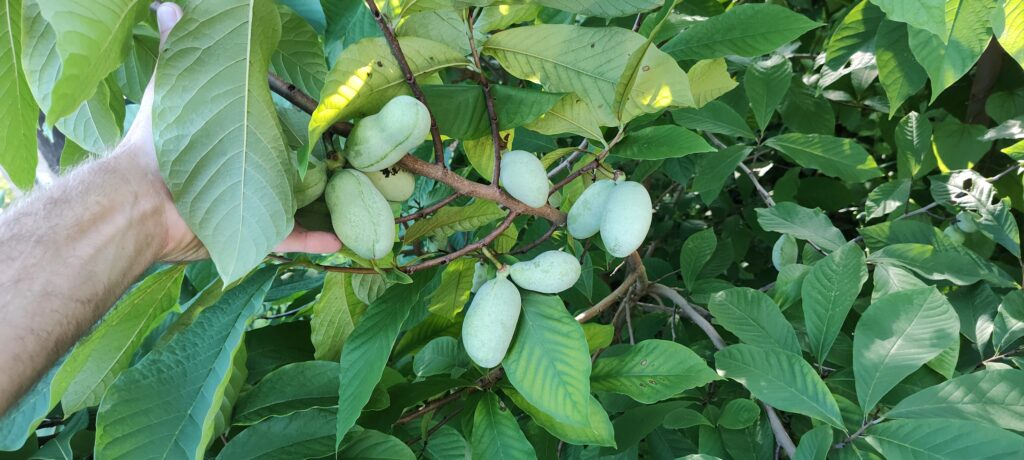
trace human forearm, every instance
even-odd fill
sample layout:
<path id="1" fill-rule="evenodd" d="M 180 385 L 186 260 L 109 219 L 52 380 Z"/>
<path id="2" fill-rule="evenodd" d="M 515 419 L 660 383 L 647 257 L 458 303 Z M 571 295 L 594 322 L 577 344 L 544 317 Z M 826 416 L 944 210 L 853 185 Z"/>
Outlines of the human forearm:
<path id="1" fill-rule="evenodd" d="M 0 217 L 0 296 L 4 299 L 0 306 L 0 364 L 0 414 L 13 403 L 39 376 L 104 314 L 120 295 L 165 250 L 166 232 L 163 215 L 168 211 L 160 198 L 166 191 L 132 151 L 130 143 L 120 152 L 82 167 L 50 188 L 30 196 Z"/>

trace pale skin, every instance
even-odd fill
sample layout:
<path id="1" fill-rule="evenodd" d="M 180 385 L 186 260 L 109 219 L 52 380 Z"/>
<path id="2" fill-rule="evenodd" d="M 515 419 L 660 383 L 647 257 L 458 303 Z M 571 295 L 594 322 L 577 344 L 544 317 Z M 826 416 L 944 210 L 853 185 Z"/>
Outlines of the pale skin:
<path id="1" fill-rule="evenodd" d="M 6 412 L 116 301 L 119 296 L 151 265 L 160 261 L 172 262 L 197 260 L 207 257 L 206 250 L 180 216 L 159 172 L 153 138 L 152 113 L 153 85 L 151 81 L 141 102 L 137 117 L 114 153 L 80 167 L 46 189 L 32 193 L 0 216 L 0 328 L 0 415 Z M 275 250 L 282 252 L 331 253 L 341 249 L 336 235 L 297 228 Z M 162 42 L 183 13 L 177 5 L 165 3 L 156 11 Z"/>

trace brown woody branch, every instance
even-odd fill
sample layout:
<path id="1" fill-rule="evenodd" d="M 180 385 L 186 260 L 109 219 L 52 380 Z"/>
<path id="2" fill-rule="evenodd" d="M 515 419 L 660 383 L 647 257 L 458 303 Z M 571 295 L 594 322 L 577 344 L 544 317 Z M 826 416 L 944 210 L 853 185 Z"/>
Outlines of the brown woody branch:
<path id="1" fill-rule="evenodd" d="M 475 19 L 473 14 L 469 14 L 467 22 L 469 44 L 477 71 L 478 81 L 482 87 L 485 99 L 485 103 L 488 114 L 494 152 L 494 161 L 492 177 L 492 187 L 498 188 L 500 173 L 501 154 L 505 147 L 504 142 L 501 137 L 499 123 L 490 88 L 489 82 L 483 71 L 481 58 L 476 46 L 473 34 L 473 23 Z"/>

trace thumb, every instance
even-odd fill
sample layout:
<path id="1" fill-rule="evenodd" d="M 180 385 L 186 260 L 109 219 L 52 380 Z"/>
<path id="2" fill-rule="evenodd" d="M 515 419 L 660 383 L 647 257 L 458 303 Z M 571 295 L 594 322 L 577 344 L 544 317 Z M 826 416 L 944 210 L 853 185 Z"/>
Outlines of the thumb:
<path id="1" fill-rule="evenodd" d="M 161 47 L 164 45 L 170 32 L 181 18 L 183 14 L 181 8 L 176 3 L 164 2 L 158 8 L 156 13 L 160 36 Z"/>

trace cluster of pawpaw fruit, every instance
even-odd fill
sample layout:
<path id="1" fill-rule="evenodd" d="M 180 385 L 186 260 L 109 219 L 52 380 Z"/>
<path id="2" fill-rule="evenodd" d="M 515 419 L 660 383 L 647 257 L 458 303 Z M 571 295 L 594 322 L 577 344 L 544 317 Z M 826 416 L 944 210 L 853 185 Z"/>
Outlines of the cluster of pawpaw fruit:
<path id="1" fill-rule="evenodd" d="M 359 256 L 368 259 L 379 259 L 390 252 L 396 236 L 396 232 L 391 203 L 404 201 L 410 198 L 415 188 L 415 176 L 394 166 L 405 154 L 424 140 L 430 128 L 430 117 L 427 108 L 416 99 L 408 96 L 398 96 L 387 103 L 378 113 L 361 119 L 354 126 L 346 143 L 343 157 L 350 168 L 338 169 L 329 175 L 326 165 L 311 157 L 305 176 L 293 186 L 293 191 L 298 207 L 304 207 L 323 195 L 330 213 L 334 231 L 345 246 Z"/>
<path id="2" fill-rule="evenodd" d="M 478 264 L 474 279 L 475 295 L 466 314 L 462 329 L 463 344 L 470 358 L 479 366 L 489 368 L 497 366 L 504 359 L 513 338 L 522 306 L 519 288 L 547 294 L 556 294 L 572 287 L 581 276 L 581 265 L 574 255 L 559 251 L 547 251 L 528 261 L 523 261 L 504 267 L 492 278 L 477 286 L 477 282 L 486 279 L 486 266 Z"/>
<path id="3" fill-rule="evenodd" d="M 641 246 L 651 226 L 653 208 L 649 194 L 642 184 L 618 178 L 614 180 L 598 180 L 585 190 L 570 210 L 567 217 L 568 232 L 575 238 L 581 239 L 589 238 L 599 232 L 607 253 L 615 257 L 626 257 Z"/>

